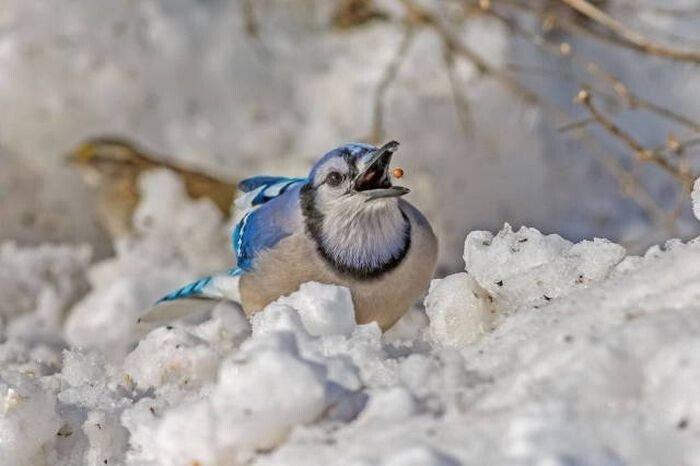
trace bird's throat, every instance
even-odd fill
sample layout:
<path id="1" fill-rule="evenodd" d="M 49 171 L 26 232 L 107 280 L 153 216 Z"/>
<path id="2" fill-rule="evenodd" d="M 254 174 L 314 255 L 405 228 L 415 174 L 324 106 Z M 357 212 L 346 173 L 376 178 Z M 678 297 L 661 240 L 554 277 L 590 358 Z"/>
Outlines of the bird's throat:
<path id="1" fill-rule="evenodd" d="M 335 205 L 323 212 L 315 205 L 312 188 L 302 189 L 301 198 L 301 205 L 307 232 L 316 243 L 318 251 L 328 265 L 337 273 L 359 280 L 367 280 L 376 279 L 400 265 L 410 249 L 411 239 L 411 224 L 397 202 L 382 201 L 382 207 L 370 206 L 358 199 L 357 203 L 350 202 Z"/>

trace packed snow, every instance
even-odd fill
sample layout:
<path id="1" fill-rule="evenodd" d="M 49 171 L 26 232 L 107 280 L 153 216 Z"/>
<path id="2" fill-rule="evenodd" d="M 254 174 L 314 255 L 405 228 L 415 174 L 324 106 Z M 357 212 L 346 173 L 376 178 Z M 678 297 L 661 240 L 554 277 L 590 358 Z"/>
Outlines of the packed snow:
<path id="1" fill-rule="evenodd" d="M 384 336 L 376 324 L 356 325 L 348 289 L 309 282 L 294 294 L 279 299 L 249 321 L 234 303 L 221 302 L 206 314 L 146 329 L 136 319 L 162 292 L 229 259 L 223 251 L 227 227 L 211 204 L 186 200 L 177 179 L 162 171 L 144 179 L 137 234 L 115 247 L 117 256 L 92 264 L 89 249 L 81 246 L 43 246 L 24 249 L 8 242 L 0 248 L 2 339 L 0 354 L 0 464 L 19 466 L 52 465 L 345 465 L 636 465 L 699 464 L 700 460 L 700 241 L 671 241 L 640 256 L 627 256 L 622 247 L 602 239 L 575 243 L 527 227 L 514 231 L 508 224 L 496 234 L 477 230 L 465 236 L 464 271 L 433 281 L 423 307 L 419 305 Z M 700 206 L 700 186 L 695 185 L 695 208 Z"/>

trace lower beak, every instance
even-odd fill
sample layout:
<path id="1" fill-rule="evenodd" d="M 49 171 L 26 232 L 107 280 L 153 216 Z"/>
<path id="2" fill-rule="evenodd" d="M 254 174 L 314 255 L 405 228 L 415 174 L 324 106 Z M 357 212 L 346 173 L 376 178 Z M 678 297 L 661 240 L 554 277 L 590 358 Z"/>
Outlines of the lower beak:
<path id="1" fill-rule="evenodd" d="M 392 185 L 389 176 L 389 167 L 394 153 L 397 149 L 399 144 L 395 141 L 391 141 L 365 157 L 362 170 L 355 178 L 353 182 L 353 186 L 356 191 L 366 196 L 366 202 L 377 199 L 402 196 L 411 191 L 408 188 Z"/>
<path id="2" fill-rule="evenodd" d="M 392 186 L 388 188 L 384 188 L 369 190 L 362 191 L 362 194 L 367 197 L 367 202 L 372 200 L 381 198 L 398 197 L 402 196 L 409 193 L 410 189 L 400 186 Z"/>

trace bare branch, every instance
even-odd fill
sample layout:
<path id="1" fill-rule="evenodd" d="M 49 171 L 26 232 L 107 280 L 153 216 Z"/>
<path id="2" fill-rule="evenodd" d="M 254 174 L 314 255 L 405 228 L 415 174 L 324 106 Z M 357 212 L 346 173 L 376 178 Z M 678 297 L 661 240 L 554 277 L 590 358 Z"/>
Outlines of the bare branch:
<path id="1" fill-rule="evenodd" d="M 439 35 L 446 47 L 456 54 L 464 58 L 472 63 L 480 73 L 488 75 L 515 94 L 525 102 L 531 105 L 538 105 L 544 107 L 549 107 L 537 94 L 525 88 L 518 82 L 502 71 L 491 65 L 479 55 L 466 45 L 450 30 L 430 12 L 419 6 L 410 0 L 401 0 L 406 7 L 411 17 L 416 18 L 420 23 L 430 27 Z"/>
<path id="2" fill-rule="evenodd" d="M 553 43 L 540 35 L 524 29 L 515 21 L 490 8 L 485 13 L 499 20 L 511 30 L 536 46 L 553 55 L 565 58 L 584 69 L 589 74 L 600 79 L 611 87 L 617 96 L 630 108 L 636 108 L 643 109 L 684 126 L 696 132 L 700 132 L 700 122 L 678 112 L 659 105 L 632 93 L 628 86 L 616 76 L 602 67 L 601 65 L 578 54 L 570 44 L 564 42 L 560 43 Z M 602 95 L 600 91 L 595 92 Z"/>
<path id="3" fill-rule="evenodd" d="M 384 123 L 385 101 L 385 95 L 391 84 L 395 81 L 398 71 L 406 56 L 414 37 L 414 27 L 410 24 L 406 24 L 403 36 L 395 54 L 386 67 L 380 80 L 375 93 L 373 104 L 373 111 L 372 126 L 370 140 L 373 143 L 378 144 L 382 142 L 384 138 Z"/>
<path id="4" fill-rule="evenodd" d="M 460 88 L 456 74 L 454 53 L 452 49 L 445 46 L 443 56 L 456 111 L 460 124 L 465 136 L 469 136 L 472 134 L 474 125 L 471 114 L 471 107 L 468 98 Z"/>
<path id="5" fill-rule="evenodd" d="M 660 151 L 651 150 L 646 148 L 627 132 L 622 129 L 606 116 L 594 105 L 592 97 L 588 90 L 582 89 L 577 96 L 576 101 L 585 106 L 597 123 L 611 135 L 629 148 L 636 159 L 641 162 L 652 163 L 656 165 L 663 170 L 678 180 L 684 188 L 689 188 L 694 183 L 694 176 L 687 170 L 674 164 L 662 155 Z"/>
<path id="6" fill-rule="evenodd" d="M 700 63 L 700 53 L 693 51 L 689 51 L 677 50 L 663 45 L 657 44 L 649 40 L 641 34 L 629 28 L 619 21 L 613 18 L 586 0 L 559 0 L 563 3 L 594 21 L 614 34 L 638 50 L 649 54 L 685 62 Z"/>

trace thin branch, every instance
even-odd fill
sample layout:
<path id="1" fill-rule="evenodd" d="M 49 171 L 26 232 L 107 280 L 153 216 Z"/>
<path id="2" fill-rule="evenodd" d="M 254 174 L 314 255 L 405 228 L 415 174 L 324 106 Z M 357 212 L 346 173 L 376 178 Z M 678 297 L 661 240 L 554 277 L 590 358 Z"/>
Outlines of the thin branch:
<path id="1" fill-rule="evenodd" d="M 601 127 L 605 129 L 608 133 L 628 147 L 638 161 L 654 164 L 678 180 L 684 188 L 692 185 L 694 178 L 690 172 L 675 165 L 659 152 L 646 148 L 632 136 L 621 128 L 606 116 L 594 105 L 593 100 L 589 91 L 584 89 L 579 92 L 576 101 L 582 104 Z"/>
<path id="2" fill-rule="evenodd" d="M 247 34 L 251 37 L 258 39 L 260 38 L 260 25 L 257 19 L 253 2 L 253 0 L 242 0 L 242 14 L 244 22 L 244 29 Z"/>
<path id="3" fill-rule="evenodd" d="M 563 3 L 582 14 L 611 32 L 628 43 L 636 49 L 648 54 L 696 64 L 700 63 L 700 53 L 693 51 L 689 51 L 677 50 L 663 45 L 657 44 L 649 40 L 641 34 L 629 28 L 619 21 L 613 18 L 586 0 L 559 0 Z"/>
<path id="4" fill-rule="evenodd" d="M 430 12 L 419 6 L 411 0 L 401 0 L 407 9 L 410 17 L 414 18 L 414 20 L 432 28 L 440 37 L 447 48 L 448 48 L 454 53 L 464 58 L 472 63 L 480 74 L 488 75 L 515 94 L 528 104 L 541 106 L 547 108 L 548 106 L 537 94 L 525 88 L 518 82 L 499 69 L 491 65 L 478 54 L 465 44 L 448 28 Z"/>
<path id="5" fill-rule="evenodd" d="M 445 46 L 443 56 L 455 107 L 456 113 L 462 129 L 466 137 L 472 136 L 474 125 L 471 113 L 471 106 L 467 97 L 460 89 L 455 67 L 455 57 L 452 49 Z"/>
<path id="6" fill-rule="evenodd" d="M 396 79 L 398 71 L 406 56 L 414 37 L 414 29 L 411 24 L 406 24 L 403 36 L 395 54 L 386 67 L 383 73 L 376 90 L 373 103 L 373 113 L 371 134 L 370 138 L 371 142 L 378 144 L 382 142 L 384 138 L 384 132 L 385 96 L 390 86 Z"/>
<path id="7" fill-rule="evenodd" d="M 589 74 L 606 82 L 625 103 L 630 108 L 636 108 L 643 109 L 684 126 L 696 132 L 700 132 L 700 122 L 678 112 L 654 103 L 631 92 L 628 86 L 612 73 L 606 70 L 599 64 L 576 53 L 572 46 L 566 42 L 555 44 L 540 35 L 524 29 L 515 21 L 505 16 L 491 8 L 483 12 L 497 19 L 514 32 L 543 50 L 558 57 L 562 57 L 581 67 Z"/>
<path id="8" fill-rule="evenodd" d="M 562 133 L 580 129 L 593 123 L 596 121 L 594 117 L 590 117 L 581 120 L 572 122 L 559 127 L 557 130 L 558 132 Z"/>

